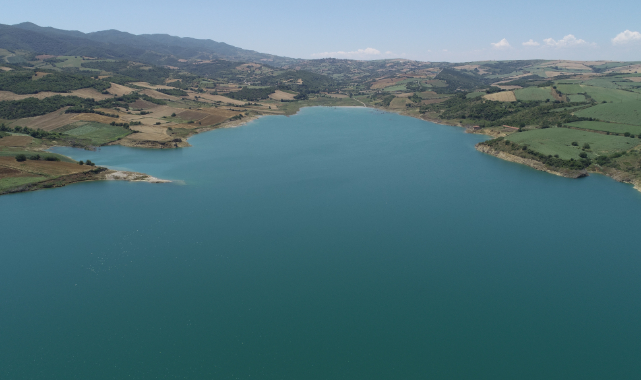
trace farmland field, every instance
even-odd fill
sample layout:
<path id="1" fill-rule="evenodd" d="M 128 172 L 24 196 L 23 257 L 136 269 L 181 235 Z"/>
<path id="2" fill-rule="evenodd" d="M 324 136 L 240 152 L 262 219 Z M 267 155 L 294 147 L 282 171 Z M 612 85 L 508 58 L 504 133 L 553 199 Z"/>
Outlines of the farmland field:
<path id="1" fill-rule="evenodd" d="M 574 115 L 581 117 L 590 117 L 605 121 L 636 125 L 641 125 L 641 101 L 628 101 L 630 102 L 600 104 L 583 110 L 577 111 Z"/>
<path id="2" fill-rule="evenodd" d="M 621 134 L 628 132 L 632 134 L 637 135 L 641 134 L 641 126 L 629 125 L 625 124 L 613 123 L 602 122 L 596 121 L 580 121 L 568 124 L 569 126 L 581 128 L 614 133 Z"/>
<path id="3" fill-rule="evenodd" d="M 4 178 L 0 177 L 0 191 L 2 191 L 23 185 L 36 182 L 42 181 L 48 178 L 45 177 L 37 176 L 38 177 L 33 176 L 29 177 L 19 176 L 21 177 L 14 177 Z"/>
<path id="4" fill-rule="evenodd" d="M 88 140 L 91 145 L 99 146 L 126 136 L 132 133 L 131 131 L 122 127 L 94 122 L 77 122 L 61 128 L 56 132 L 62 132 L 66 135 Z"/>
<path id="5" fill-rule="evenodd" d="M 484 95 L 483 98 L 494 101 L 507 102 L 513 102 L 517 100 L 513 91 L 502 91 L 504 92 L 500 92 Z"/>
<path id="6" fill-rule="evenodd" d="M 517 100 L 528 101 L 544 101 L 548 100 L 553 101 L 555 100 L 551 93 L 550 87 L 545 87 L 541 88 L 537 87 L 527 87 L 529 88 L 520 89 L 513 92 Z"/>
<path id="7" fill-rule="evenodd" d="M 591 97 L 598 102 L 604 102 L 602 101 L 611 102 L 623 102 L 633 100 L 641 100 L 641 94 L 632 92 L 608 88 L 588 86 L 582 86 L 585 92 Z"/>
<path id="8" fill-rule="evenodd" d="M 583 95 L 576 94 L 572 95 L 568 95 L 568 98 L 569 102 L 584 102 L 586 101 L 586 97 Z"/>
<path id="9" fill-rule="evenodd" d="M 609 154 L 620 151 L 626 151 L 641 144 L 641 139 L 617 136 L 612 136 L 596 133 L 565 128 L 548 128 L 515 133 L 507 137 L 507 140 L 520 144 L 526 144 L 533 150 L 546 155 L 553 155 L 558 154 L 561 159 L 580 159 L 579 154 L 584 151 L 581 148 L 585 142 L 591 145 L 591 151 L 587 152 L 589 157 L 593 158 L 597 155 Z M 577 142 L 579 146 L 572 146 L 572 142 Z"/>
<path id="10" fill-rule="evenodd" d="M 580 85 L 576 84 L 557 84 L 556 86 L 558 91 L 559 91 L 564 94 L 573 94 L 584 93 L 585 91 Z"/>

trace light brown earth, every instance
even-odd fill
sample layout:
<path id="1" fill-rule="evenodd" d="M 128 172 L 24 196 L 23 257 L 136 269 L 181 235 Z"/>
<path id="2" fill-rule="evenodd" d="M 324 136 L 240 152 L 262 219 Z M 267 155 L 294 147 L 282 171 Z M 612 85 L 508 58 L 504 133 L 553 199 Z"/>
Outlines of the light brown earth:
<path id="1" fill-rule="evenodd" d="M 5 71 L 11 71 L 12 69 L 8 67 L 0 67 L 0 70 Z"/>
<path id="2" fill-rule="evenodd" d="M 630 81 L 637 82 L 641 82 L 641 77 L 628 77 L 630 78 L 626 78 L 629 79 Z"/>
<path id="3" fill-rule="evenodd" d="M 545 67 L 550 67 L 557 66 L 561 68 L 577 70 L 584 70 L 589 71 L 593 70 L 590 67 L 586 66 L 584 62 L 580 61 L 551 61 L 540 66 Z"/>
<path id="4" fill-rule="evenodd" d="M 621 73 L 634 73 L 641 72 L 641 64 L 636 64 L 638 65 L 632 65 L 619 67 L 606 71 L 606 73 L 614 72 Z"/>
<path id="5" fill-rule="evenodd" d="M 252 69 L 256 69 L 262 67 L 260 64 L 254 63 L 249 63 L 241 65 L 240 65 L 236 67 L 236 70 L 248 71 Z"/>
<path id="6" fill-rule="evenodd" d="M 94 89 L 87 88 L 87 89 L 74 90 L 74 91 L 67 93 L 43 92 L 35 94 L 27 94 L 21 95 L 17 94 L 7 91 L 0 91 L 0 101 L 9 100 L 20 100 L 28 98 L 44 99 L 49 97 L 58 95 L 65 96 L 75 96 L 85 98 L 92 98 L 96 100 L 102 100 L 110 98 L 113 98 L 113 95 L 103 94 Z"/>
<path id="7" fill-rule="evenodd" d="M 208 100 L 212 102 L 216 102 L 229 103 L 236 105 L 244 105 L 246 102 L 234 99 L 229 98 L 221 95 L 213 95 L 205 93 L 201 94 L 198 94 L 198 95 L 202 101 L 202 99 Z M 190 99 L 194 99 L 195 94 L 190 94 Z"/>
<path id="8" fill-rule="evenodd" d="M 275 90 L 277 91 L 269 95 L 270 98 L 276 100 L 294 100 L 294 96 L 297 94 L 291 94 L 287 92 L 279 90 Z"/>
<path id="9" fill-rule="evenodd" d="M 101 115 L 93 113 L 80 113 L 82 114 L 77 114 L 73 118 L 74 121 L 82 121 L 97 122 L 101 123 L 108 124 L 112 122 L 120 122 L 119 119 L 111 117 Z M 109 113 L 113 114 L 113 111 Z"/>
<path id="10" fill-rule="evenodd" d="M 405 79 L 406 78 L 386 78 L 384 79 L 378 80 L 372 84 L 370 88 L 373 89 L 379 89 L 391 86 Z"/>
<path id="11" fill-rule="evenodd" d="M 523 87 L 516 85 L 509 85 L 505 86 L 499 85 L 495 87 L 498 87 L 503 90 L 511 90 L 520 89 Z"/>
<path id="12" fill-rule="evenodd" d="M 33 138 L 29 136 L 6 136 L 0 139 L 0 146 L 11 147 L 24 147 L 28 146 L 33 142 Z"/>
<path id="13" fill-rule="evenodd" d="M 151 89 L 145 89 L 147 90 L 142 90 L 141 93 L 149 96 L 153 98 L 158 99 L 176 101 L 180 100 L 181 98 L 165 94 L 162 93 Z"/>
<path id="14" fill-rule="evenodd" d="M 111 87 L 107 90 L 110 94 L 114 95 L 119 96 L 127 95 L 135 91 L 135 90 L 129 87 L 113 83 L 112 83 Z"/>
<path id="15" fill-rule="evenodd" d="M 504 92 L 500 92 L 489 94 L 483 95 L 483 99 L 484 98 L 488 100 L 504 102 L 514 102 L 517 100 L 515 96 L 513 91 L 502 91 Z"/>
<path id="16" fill-rule="evenodd" d="M 34 129 L 41 129 L 47 131 L 51 131 L 55 129 L 71 123 L 76 120 L 73 118 L 78 114 L 66 114 L 65 111 L 68 107 L 45 115 L 20 119 L 14 121 L 9 124 L 11 126 L 17 126 L 28 127 Z"/>
<path id="17" fill-rule="evenodd" d="M 157 89 L 174 89 L 176 88 L 164 85 L 152 85 L 147 82 L 134 82 L 130 84 L 132 84 L 140 87 L 144 87 L 150 89 L 156 90 Z"/>
<path id="18" fill-rule="evenodd" d="M 85 172 L 93 169 L 92 167 L 73 163 L 59 161 L 29 160 L 22 162 L 17 162 L 14 157 L 8 156 L 2 156 L 0 159 L 0 166 L 32 174 L 51 176 L 57 176 Z"/>

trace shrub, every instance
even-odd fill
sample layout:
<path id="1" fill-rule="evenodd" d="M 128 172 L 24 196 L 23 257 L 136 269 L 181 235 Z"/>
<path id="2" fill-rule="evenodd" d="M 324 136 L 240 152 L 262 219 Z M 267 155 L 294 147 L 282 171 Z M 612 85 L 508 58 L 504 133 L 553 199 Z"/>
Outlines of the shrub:
<path id="1" fill-rule="evenodd" d="M 84 163 L 82 160 L 77 163 L 80 165 L 84 165 Z"/>
<path id="2" fill-rule="evenodd" d="M 48 156 L 44 159 L 47 161 L 59 161 L 61 160 L 57 157 L 53 156 Z"/>
<path id="3" fill-rule="evenodd" d="M 18 162 L 22 162 L 26 161 L 27 157 L 23 154 L 19 154 L 15 156 L 16 161 Z"/>
<path id="4" fill-rule="evenodd" d="M 588 153 L 582 152 L 579 154 L 579 157 L 583 158 L 587 158 L 588 155 L 586 154 Z"/>
<path id="5" fill-rule="evenodd" d="M 176 117 L 176 113 L 172 113 L 171 116 L 172 117 Z"/>
<path id="6" fill-rule="evenodd" d="M 579 145 L 578 142 L 572 142 L 571 145 L 574 146 L 578 146 Z"/>
<path id="7" fill-rule="evenodd" d="M 41 158 L 42 157 L 38 154 L 30 156 L 27 158 L 30 160 L 40 160 Z"/>
<path id="8" fill-rule="evenodd" d="M 630 132 L 625 132 L 624 135 L 625 137 L 629 137 L 630 136 Z"/>
<path id="9" fill-rule="evenodd" d="M 590 149 L 590 145 L 587 143 L 586 142 L 583 146 L 583 149 Z"/>

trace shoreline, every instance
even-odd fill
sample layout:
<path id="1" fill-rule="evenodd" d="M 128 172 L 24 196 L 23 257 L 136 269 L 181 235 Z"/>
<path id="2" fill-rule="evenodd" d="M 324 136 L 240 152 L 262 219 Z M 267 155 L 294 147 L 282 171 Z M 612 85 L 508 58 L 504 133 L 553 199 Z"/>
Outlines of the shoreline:
<path id="1" fill-rule="evenodd" d="M 150 141 L 142 141 L 132 144 L 122 144 L 120 140 L 106 145 L 118 145 L 135 148 L 154 149 L 174 149 L 193 146 L 187 141 L 193 136 L 217 129 L 240 127 L 265 116 L 293 116 L 299 114 L 303 108 L 324 107 L 361 108 L 369 108 L 414 118 L 440 125 L 464 128 L 466 133 L 483 135 L 493 138 L 497 137 L 487 133 L 477 133 L 459 124 L 448 123 L 444 120 L 431 118 L 407 113 L 402 110 L 391 110 L 372 106 L 368 106 L 361 102 L 364 106 L 306 106 L 299 108 L 293 115 L 265 114 L 253 114 L 242 119 L 230 121 L 226 121 L 214 126 L 194 129 L 191 133 L 177 141 L 164 142 Z M 160 179 L 147 174 L 110 169 L 106 167 L 97 167 L 101 174 L 84 176 L 80 175 L 88 172 L 68 175 L 31 184 L 21 186 L 3 191 L 0 195 L 20 192 L 33 191 L 47 188 L 60 187 L 79 182 L 119 180 L 134 182 L 165 183 L 171 183 L 172 181 Z M 586 170 L 578 171 L 559 171 L 549 168 L 541 162 L 531 159 L 520 157 L 480 144 L 476 144 L 475 149 L 482 153 L 488 154 L 503 160 L 528 166 L 536 170 L 563 177 L 576 179 L 586 177 L 591 173 L 606 175 L 618 182 L 630 184 L 641 193 L 641 181 L 630 177 L 627 173 L 609 168 L 603 171 Z"/>
<path id="2" fill-rule="evenodd" d="M 162 183 L 171 183 L 174 181 L 160 179 L 143 173 L 115 170 L 109 169 L 105 167 L 96 167 L 95 169 L 84 172 L 64 175 L 38 182 L 23 185 L 8 189 L 0 192 L 0 196 L 3 195 L 42 190 L 64 187 L 72 184 L 84 182 L 108 181 L 146 182 L 155 184 Z"/>

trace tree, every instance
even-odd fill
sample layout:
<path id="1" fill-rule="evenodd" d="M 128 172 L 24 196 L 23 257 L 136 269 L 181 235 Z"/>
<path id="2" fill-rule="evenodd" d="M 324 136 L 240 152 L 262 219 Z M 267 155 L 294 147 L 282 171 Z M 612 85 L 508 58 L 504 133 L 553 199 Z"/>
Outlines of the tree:
<path id="1" fill-rule="evenodd" d="M 585 143 L 583 146 L 583 149 L 590 149 L 590 147 L 589 143 Z"/>
<path id="2" fill-rule="evenodd" d="M 91 160 L 86 160 L 86 165 L 93 166 L 95 166 L 95 162 L 94 164 Z"/>
<path id="3" fill-rule="evenodd" d="M 18 162 L 22 162 L 26 161 L 27 157 L 23 154 L 19 154 L 15 156 L 16 161 Z"/>
<path id="4" fill-rule="evenodd" d="M 579 154 L 579 157 L 583 158 L 587 158 L 588 157 L 587 154 L 588 153 L 582 152 Z"/>
<path id="5" fill-rule="evenodd" d="M 77 163 L 80 165 L 84 165 L 84 163 L 82 160 Z"/>

